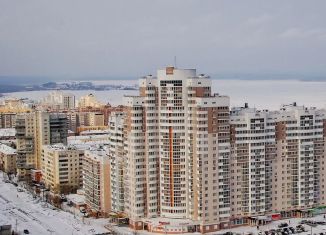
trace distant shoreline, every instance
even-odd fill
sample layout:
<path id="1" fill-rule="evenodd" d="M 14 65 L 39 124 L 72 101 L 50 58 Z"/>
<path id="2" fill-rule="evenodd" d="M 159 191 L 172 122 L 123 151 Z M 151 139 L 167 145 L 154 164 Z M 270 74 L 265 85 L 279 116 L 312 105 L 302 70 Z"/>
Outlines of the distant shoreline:
<path id="1" fill-rule="evenodd" d="M 43 79 L 41 84 L 34 83 L 34 84 L 21 85 L 17 85 L 22 83 L 20 82 L 9 79 L 2 80 L 0 75 L 0 97 L 4 97 L 4 93 L 22 92 L 35 91 L 58 90 L 81 90 L 79 91 L 88 90 L 134 90 L 139 89 L 137 85 L 132 85 L 128 82 L 133 80 L 134 84 L 138 84 L 138 78 L 133 78 L 113 79 L 115 78 L 99 79 L 97 78 L 93 80 L 92 79 L 84 80 L 59 80 L 54 82 L 50 80 L 46 83 Z M 319 82 L 326 83 L 326 77 L 314 78 L 296 78 L 292 77 L 288 78 L 274 77 L 268 77 L 262 78 L 257 76 L 249 77 L 240 77 L 240 75 L 235 75 L 231 77 L 223 76 L 211 76 L 211 79 L 216 81 L 220 80 L 223 81 L 227 80 L 234 81 L 283 81 L 312 82 L 312 83 Z M 15 85 L 12 85 L 13 81 Z"/>

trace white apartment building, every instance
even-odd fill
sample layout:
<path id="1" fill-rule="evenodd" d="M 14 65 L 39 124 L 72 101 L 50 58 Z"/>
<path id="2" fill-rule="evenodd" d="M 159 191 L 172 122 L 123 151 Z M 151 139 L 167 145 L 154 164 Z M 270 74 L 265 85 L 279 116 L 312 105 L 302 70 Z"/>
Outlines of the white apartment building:
<path id="1" fill-rule="evenodd" d="M 246 218 L 252 216 L 264 215 L 272 212 L 272 163 L 276 158 L 276 151 L 275 130 L 274 126 L 275 120 L 270 120 L 268 111 L 259 111 L 253 108 L 248 108 L 247 103 L 244 108 L 235 108 L 231 110 L 231 120 L 230 118 L 231 127 L 231 204 L 232 224 L 236 225 L 240 224 L 247 223 Z"/>
<path id="2" fill-rule="evenodd" d="M 84 150 L 79 150 L 73 146 L 66 146 L 62 144 L 57 144 L 53 145 L 44 145 L 42 149 L 42 179 L 46 187 L 50 189 L 53 192 L 58 193 L 62 193 L 67 194 L 73 192 L 82 187 L 83 183 L 82 172 L 83 168 L 82 167 L 84 155 Z"/>
<path id="3" fill-rule="evenodd" d="M 124 146 L 123 136 L 124 124 L 124 114 L 121 112 L 114 112 L 110 115 L 109 122 L 109 143 L 108 152 L 110 159 L 110 167 L 111 189 L 112 211 L 119 213 L 124 212 L 125 204 L 124 197 L 125 199 L 124 188 L 124 171 L 125 167 Z"/>
<path id="4" fill-rule="evenodd" d="M 85 151 L 85 155 L 83 161 L 83 187 L 85 195 L 86 203 L 88 207 L 93 214 L 100 215 L 108 215 L 109 212 L 111 212 L 111 202 L 110 175 L 110 165 L 109 158 L 107 152 L 103 149 L 100 148 L 92 149 Z"/>
<path id="5" fill-rule="evenodd" d="M 66 93 L 58 90 L 59 91 L 52 91 L 43 99 L 42 104 L 43 105 L 49 107 L 53 108 L 51 109 L 56 109 L 60 110 L 61 109 L 65 109 L 69 110 L 70 109 L 74 109 L 76 105 L 75 104 L 75 97 L 74 95 L 70 93 Z"/>

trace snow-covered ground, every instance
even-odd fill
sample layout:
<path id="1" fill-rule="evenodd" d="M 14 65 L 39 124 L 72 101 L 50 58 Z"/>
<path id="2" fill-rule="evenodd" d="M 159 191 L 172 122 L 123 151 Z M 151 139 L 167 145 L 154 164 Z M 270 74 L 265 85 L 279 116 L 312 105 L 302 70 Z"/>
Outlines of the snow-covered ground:
<path id="1" fill-rule="evenodd" d="M 103 226 L 107 224 L 107 219 L 97 219 L 85 218 L 83 223 L 82 216 L 78 213 L 74 216 L 73 214 L 47 206 L 46 208 L 45 204 L 38 199 L 33 199 L 32 195 L 26 192 L 18 192 L 16 187 L 12 184 L 4 182 L 2 172 L 0 172 L 0 225 L 11 224 L 13 229 L 17 229 L 20 233 L 25 229 L 29 230 L 30 234 L 44 235 L 51 234 L 63 235 L 67 234 L 82 235 L 110 232 Z"/>
<path id="2" fill-rule="evenodd" d="M 4 182 L 2 172 L 0 172 L 0 225 L 11 224 L 13 228 L 21 232 L 25 229 L 29 230 L 30 234 L 54 234 L 61 235 L 71 234 L 80 235 L 105 233 L 110 231 L 104 227 L 108 225 L 108 219 L 102 219 L 84 218 L 84 222 L 80 213 L 72 208 L 68 208 L 72 213 L 56 209 L 49 205 L 45 206 L 46 204 L 39 199 L 33 199 L 32 195 L 25 191 L 23 192 L 18 192 L 16 187 L 13 184 Z M 272 229 L 276 229 L 279 224 L 285 222 L 289 223 L 289 225 L 294 227 L 304 218 L 294 218 L 291 219 L 276 221 L 264 226 L 260 226 L 258 231 L 255 226 L 244 226 L 227 230 L 222 230 L 210 234 L 222 234 L 229 231 L 243 235 L 249 232 L 256 235 L 260 231 L 263 232 Z M 299 234 L 304 235 L 314 234 L 319 235 L 321 233 L 326 234 L 326 225 L 319 225 L 311 229 L 308 225 L 304 225 L 307 231 Z M 113 225 L 109 227 L 120 235 L 131 235 L 135 234 L 132 230 L 127 227 L 118 227 Z M 308 218 L 309 220 L 322 221 L 326 221 L 323 215 L 320 215 L 313 218 Z M 137 235 L 147 235 L 152 234 L 145 231 L 137 231 Z"/>

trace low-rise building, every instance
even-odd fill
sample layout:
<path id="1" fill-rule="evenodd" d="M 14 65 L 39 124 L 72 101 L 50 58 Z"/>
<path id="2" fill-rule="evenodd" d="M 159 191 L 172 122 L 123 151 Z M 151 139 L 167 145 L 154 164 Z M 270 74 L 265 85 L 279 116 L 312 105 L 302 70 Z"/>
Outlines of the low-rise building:
<path id="1" fill-rule="evenodd" d="M 50 189 L 52 192 L 65 194 L 73 192 L 82 187 L 82 160 L 84 156 L 84 150 L 80 150 L 72 146 L 65 146 L 62 144 L 58 144 L 54 145 L 47 145 L 43 146 L 42 151 L 42 177 L 46 187 Z"/>
<path id="2" fill-rule="evenodd" d="M 16 158 L 17 154 L 15 149 L 4 144 L 0 144 L 0 170 L 1 170 L 7 173 L 16 173 Z"/>

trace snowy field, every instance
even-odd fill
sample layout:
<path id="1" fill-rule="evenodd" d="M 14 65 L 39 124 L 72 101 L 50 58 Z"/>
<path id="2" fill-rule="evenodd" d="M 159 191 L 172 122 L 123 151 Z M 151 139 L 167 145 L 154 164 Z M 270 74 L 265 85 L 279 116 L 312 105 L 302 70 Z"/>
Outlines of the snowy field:
<path id="1" fill-rule="evenodd" d="M 13 229 L 16 229 L 17 224 L 17 230 L 22 233 L 23 229 L 29 229 L 30 234 L 41 235 L 51 234 L 64 235 L 80 235 L 104 233 L 109 231 L 103 227 L 107 224 L 107 220 L 101 219 L 94 220 L 96 219 L 85 218 L 83 223 L 81 216 L 75 216 L 69 213 L 49 207 L 45 207 L 44 203 L 39 201 L 41 199 L 33 199 L 32 195 L 31 195 L 26 192 L 18 192 L 16 187 L 12 184 L 3 182 L 2 172 L 0 172 L 0 225 L 7 224 L 11 224 Z"/>
<path id="2" fill-rule="evenodd" d="M 256 107 L 260 109 L 269 109 L 278 110 L 281 104 L 288 104 L 296 101 L 298 105 L 314 106 L 320 108 L 326 108 L 326 97 L 325 93 L 326 89 L 326 82 L 305 81 L 291 80 L 240 80 L 212 79 L 212 92 L 230 96 L 231 107 L 236 106 L 243 106 L 246 101 L 250 107 Z M 66 91 L 73 93 L 78 98 L 87 94 L 91 93 L 95 94 L 98 99 L 104 103 L 109 103 L 113 105 L 117 105 L 122 104 L 122 99 L 124 95 L 138 95 L 138 90 L 113 90 L 103 91 L 83 90 L 81 91 Z M 49 91 L 33 91 L 27 92 L 4 93 L 5 96 L 20 98 L 29 98 L 35 100 L 39 100 L 47 95 Z M 107 81 L 99 81 L 101 82 L 91 81 L 95 84 L 110 84 L 115 85 L 119 84 L 124 85 L 126 84 L 131 85 L 138 84 L 138 80 L 109 80 Z"/>

